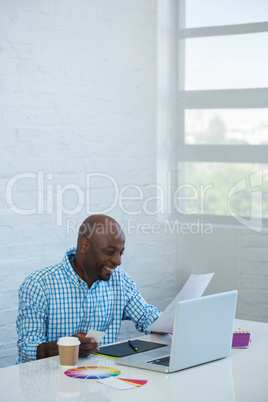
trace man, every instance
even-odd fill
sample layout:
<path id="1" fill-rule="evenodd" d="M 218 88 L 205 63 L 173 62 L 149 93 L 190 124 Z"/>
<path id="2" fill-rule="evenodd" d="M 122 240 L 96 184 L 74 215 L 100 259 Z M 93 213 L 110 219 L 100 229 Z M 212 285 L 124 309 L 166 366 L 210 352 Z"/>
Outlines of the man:
<path id="1" fill-rule="evenodd" d="M 19 363 L 56 355 L 58 354 L 57 339 L 63 336 L 77 336 L 80 341 L 80 356 L 87 356 L 98 351 L 99 346 L 93 338 L 86 338 L 87 333 L 90 329 L 106 331 L 101 345 L 116 341 L 121 325 L 121 320 L 133 320 L 138 331 L 145 331 L 158 318 L 161 313 L 157 308 L 147 303 L 136 288 L 135 283 L 126 272 L 119 268 L 125 245 L 125 236 L 119 224 L 112 218 L 105 215 L 94 215 L 87 218 L 80 226 L 77 243 L 77 247 L 68 251 L 60 264 L 37 271 L 29 276 L 20 287 L 19 294 L 19 308 L 17 322 Z"/>

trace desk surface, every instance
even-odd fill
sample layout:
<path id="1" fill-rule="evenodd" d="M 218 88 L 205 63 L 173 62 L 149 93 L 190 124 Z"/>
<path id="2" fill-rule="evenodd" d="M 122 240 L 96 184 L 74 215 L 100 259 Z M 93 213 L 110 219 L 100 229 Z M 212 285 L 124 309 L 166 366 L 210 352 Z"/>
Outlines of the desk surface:
<path id="1" fill-rule="evenodd" d="M 268 402 L 268 324 L 264 323 L 240 320 L 236 320 L 235 326 L 251 332 L 251 343 L 248 349 L 232 349 L 231 357 L 170 374 L 166 374 L 116 365 L 116 359 L 94 356 L 79 359 L 79 366 L 85 366 L 98 365 L 118 368 L 121 372 L 120 377 L 142 379 L 147 379 L 148 383 L 144 386 L 128 390 L 117 390 L 92 380 L 75 379 L 66 376 L 60 367 L 58 356 L 15 366 L 8 367 L 0 369 L 0 399 L 5 402 L 12 401 L 22 402 L 27 401 L 64 401 L 117 402 L 146 401 L 161 402 L 166 401 L 193 402 Z M 148 335 L 140 338 L 157 342 L 170 343 L 171 336 Z"/>

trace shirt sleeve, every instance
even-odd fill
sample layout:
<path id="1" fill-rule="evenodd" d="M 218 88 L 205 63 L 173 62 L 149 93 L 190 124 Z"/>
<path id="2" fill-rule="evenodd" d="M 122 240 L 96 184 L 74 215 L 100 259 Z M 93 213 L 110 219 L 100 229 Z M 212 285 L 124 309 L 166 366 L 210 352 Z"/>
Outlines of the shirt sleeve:
<path id="1" fill-rule="evenodd" d="M 137 289 L 134 281 L 126 274 L 125 279 L 126 303 L 123 314 L 123 320 L 132 320 L 135 324 L 136 329 L 141 332 L 150 333 L 150 331 L 145 330 L 161 315 L 161 311 L 158 310 L 155 306 L 148 304 Z"/>
<path id="2" fill-rule="evenodd" d="M 19 358 L 18 363 L 26 362 L 36 360 L 36 356 L 37 346 L 42 343 L 47 341 L 46 333 L 47 323 L 47 303 L 45 295 L 38 282 L 28 277 L 19 289 L 19 300 L 18 315 L 16 324 L 18 336 L 18 352 Z"/>

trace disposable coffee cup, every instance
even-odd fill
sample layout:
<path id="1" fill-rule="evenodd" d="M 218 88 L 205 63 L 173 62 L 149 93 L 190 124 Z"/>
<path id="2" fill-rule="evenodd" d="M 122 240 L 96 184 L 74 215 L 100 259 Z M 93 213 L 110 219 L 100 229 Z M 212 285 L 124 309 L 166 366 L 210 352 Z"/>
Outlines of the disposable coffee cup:
<path id="1" fill-rule="evenodd" d="M 77 367 L 78 358 L 80 341 L 77 337 L 60 337 L 57 343 L 59 351 L 60 361 L 61 366 L 67 370 L 68 368 Z"/>

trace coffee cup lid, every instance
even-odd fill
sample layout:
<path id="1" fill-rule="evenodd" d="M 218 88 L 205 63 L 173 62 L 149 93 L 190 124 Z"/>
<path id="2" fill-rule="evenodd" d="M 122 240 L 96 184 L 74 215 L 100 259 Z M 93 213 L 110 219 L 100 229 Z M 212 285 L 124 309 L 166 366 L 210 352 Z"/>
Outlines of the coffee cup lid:
<path id="1" fill-rule="evenodd" d="M 76 337 L 60 337 L 57 342 L 58 345 L 63 346 L 71 346 L 78 345 L 80 344 L 80 340 Z"/>

